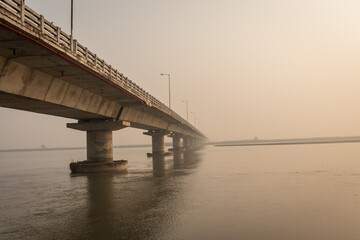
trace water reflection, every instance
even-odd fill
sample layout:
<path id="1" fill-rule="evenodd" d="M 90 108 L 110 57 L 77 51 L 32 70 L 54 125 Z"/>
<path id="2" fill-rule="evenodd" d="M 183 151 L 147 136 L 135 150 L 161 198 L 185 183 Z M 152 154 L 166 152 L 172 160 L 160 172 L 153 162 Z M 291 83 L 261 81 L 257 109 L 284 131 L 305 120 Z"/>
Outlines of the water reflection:
<path id="1" fill-rule="evenodd" d="M 94 239 L 104 239 L 108 234 L 106 233 L 113 233 L 116 229 L 116 225 L 113 220 L 115 217 L 116 212 L 114 212 L 115 207 L 116 203 L 114 197 L 114 191 L 113 187 L 114 181 L 114 173 L 101 173 L 97 174 L 90 174 L 86 176 L 88 182 L 87 186 L 88 194 L 88 205 L 87 203 L 88 212 L 86 218 L 88 219 L 87 224 L 87 230 L 89 235 Z"/>
<path id="2" fill-rule="evenodd" d="M 194 151 L 196 152 L 185 152 L 184 155 L 183 159 L 184 163 L 182 167 L 185 169 L 192 169 L 197 167 L 197 166 L 201 160 L 202 156 L 202 152 L 198 151 Z"/>
<path id="3" fill-rule="evenodd" d="M 173 163 L 174 169 L 181 169 L 183 167 L 184 163 L 184 153 L 180 151 L 174 151 L 173 158 Z"/>
<path id="4" fill-rule="evenodd" d="M 129 158 L 129 171 L 125 174 L 94 174 L 85 176 L 69 177 L 68 162 L 63 159 L 65 152 L 52 152 L 26 153 L 33 158 L 27 158 L 21 153 L 13 153 L 1 157 L 6 160 L 0 161 L 0 193 L 0 239 L 66 239 L 232 239 L 327 239 L 358 239 L 360 232 L 358 225 L 360 221 L 360 161 L 359 144 L 334 144 L 332 145 L 284 146 L 248 148 L 207 148 L 202 157 L 201 153 L 177 155 L 157 161 L 145 158 L 146 149 L 129 151 L 134 157 Z M 219 159 L 226 159 L 226 163 L 219 165 Z M 58 160 L 48 161 L 57 156 Z"/>
<path id="5" fill-rule="evenodd" d="M 165 161 L 165 156 L 163 155 L 154 155 L 152 160 L 153 162 L 153 176 L 156 177 L 164 177 L 166 172 Z"/>
<path id="6" fill-rule="evenodd" d="M 77 214 L 72 216 L 77 222 L 80 218 L 86 222 L 80 226 L 76 224 L 78 232 L 82 232 L 80 239 L 158 239 L 162 237 L 168 228 L 167 226 L 175 221 L 182 205 L 181 201 L 184 185 L 176 183 L 192 172 L 188 169 L 195 169 L 200 160 L 200 154 L 176 154 L 172 157 L 154 156 L 152 164 L 153 167 L 152 176 L 145 172 L 140 177 L 137 173 L 135 177 L 130 171 L 126 174 L 101 173 L 84 175 L 83 177 L 87 179 L 87 200 L 86 209 L 82 217 Z"/>

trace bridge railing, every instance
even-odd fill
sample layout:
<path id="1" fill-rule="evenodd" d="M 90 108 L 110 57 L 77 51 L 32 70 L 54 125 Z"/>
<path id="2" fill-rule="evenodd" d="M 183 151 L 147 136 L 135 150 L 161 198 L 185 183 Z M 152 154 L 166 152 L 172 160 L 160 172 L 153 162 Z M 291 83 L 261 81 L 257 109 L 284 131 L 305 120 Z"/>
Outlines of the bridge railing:
<path id="1" fill-rule="evenodd" d="M 40 38 L 43 38 L 62 48 L 66 53 L 71 55 L 78 61 L 95 70 L 100 74 L 134 95 L 144 101 L 148 105 L 156 108 L 171 116 L 181 123 L 192 129 L 200 134 L 198 130 L 188 122 L 157 99 L 115 69 L 109 64 L 75 40 L 69 35 L 62 31 L 60 27 L 53 25 L 53 23 L 47 20 L 41 15 L 37 13 L 27 6 L 26 6 L 24 1 L 20 0 L 0 0 L 0 11 L 29 29 L 29 30 L 39 34 Z"/>

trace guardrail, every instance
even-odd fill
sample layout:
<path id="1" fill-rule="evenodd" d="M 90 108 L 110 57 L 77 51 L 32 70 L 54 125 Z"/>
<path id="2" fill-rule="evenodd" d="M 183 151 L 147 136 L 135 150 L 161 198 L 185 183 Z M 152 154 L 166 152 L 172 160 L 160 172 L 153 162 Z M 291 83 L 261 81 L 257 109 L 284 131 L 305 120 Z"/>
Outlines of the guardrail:
<path id="1" fill-rule="evenodd" d="M 54 25 L 43 17 L 44 16 L 37 13 L 27 6 L 23 0 L 0 0 L 0 9 L 1 13 L 8 14 L 11 18 L 27 28 L 38 33 L 40 37 L 50 41 L 60 47 L 78 61 L 95 70 L 102 75 L 127 91 L 133 94 L 142 100 L 148 105 L 156 108 L 171 116 L 181 123 L 202 135 L 196 128 L 180 116 L 147 92 L 110 65 L 100 58 L 94 53 L 90 51 L 84 46 L 79 43 L 71 36 L 62 31 L 60 27 Z"/>

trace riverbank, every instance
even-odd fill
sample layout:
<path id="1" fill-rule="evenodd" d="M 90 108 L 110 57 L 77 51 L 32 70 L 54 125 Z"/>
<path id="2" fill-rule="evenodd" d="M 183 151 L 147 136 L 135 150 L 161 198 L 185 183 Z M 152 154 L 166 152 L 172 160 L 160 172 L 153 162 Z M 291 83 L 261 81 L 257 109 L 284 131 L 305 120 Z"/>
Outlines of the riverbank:
<path id="1" fill-rule="evenodd" d="M 245 140 L 237 141 L 223 142 L 213 143 L 213 145 L 217 147 L 236 146 L 255 146 L 278 145 L 287 145 L 310 144 L 320 144 L 343 143 L 347 143 L 360 142 L 360 136 L 355 136 L 357 137 L 342 137 L 320 138 L 310 138 L 288 139 L 274 139 L 260 140 L 256 139 L 252 140 Z"/>

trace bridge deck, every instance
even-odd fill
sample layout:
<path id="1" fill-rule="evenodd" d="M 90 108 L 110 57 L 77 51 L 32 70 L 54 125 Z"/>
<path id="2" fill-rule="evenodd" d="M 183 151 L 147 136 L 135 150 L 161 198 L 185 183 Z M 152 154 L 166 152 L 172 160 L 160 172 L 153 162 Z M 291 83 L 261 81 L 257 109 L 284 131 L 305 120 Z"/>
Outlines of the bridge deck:
<path id="1" fill-rule="evenodd" d="M 119 119 L 131 122 L 131 126 L 146 129 L 165 129 L 200 137 L 205 137 L 202 133 L 181 117 L 126 77 L 68 35 L 31 9 L 20 0 L 0 0 L 0 69 L 2 73 L 0 77 L 0 106 L 82 120 L 91 119 Z"/>

